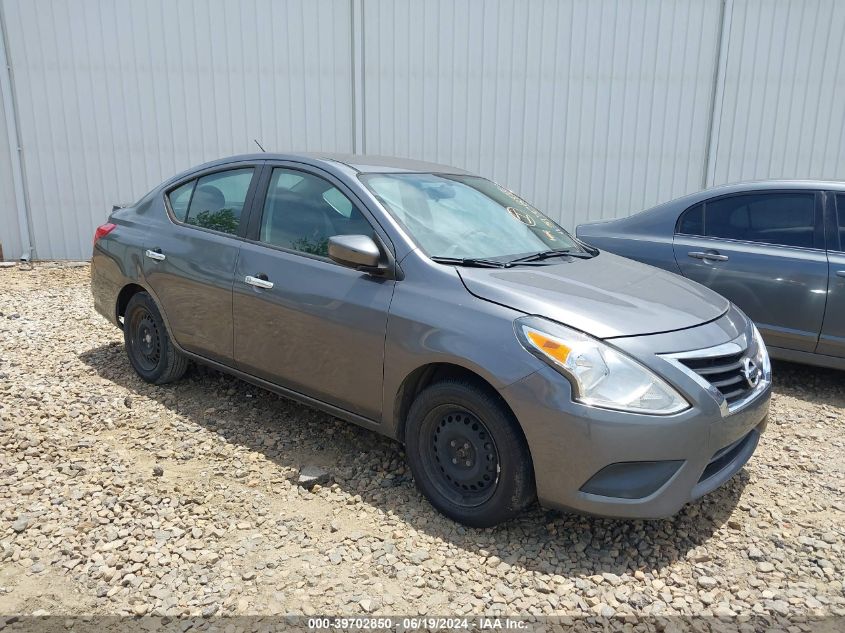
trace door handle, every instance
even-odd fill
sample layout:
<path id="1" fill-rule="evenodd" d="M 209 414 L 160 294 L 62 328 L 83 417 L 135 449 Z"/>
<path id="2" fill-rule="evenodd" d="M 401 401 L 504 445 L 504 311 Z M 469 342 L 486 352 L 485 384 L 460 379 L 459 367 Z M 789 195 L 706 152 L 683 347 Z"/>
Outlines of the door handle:
<path id="1" fill-rule="evenodd" d="M 836 272 L 836 275 L 840 277 L 845 277 L 845 270 L 840 270 Z"/>
<path id="2" fill-rule="evenodd" d="M 161 251 L 148 249 L 144 252 L 146 257 L 157 261 L 162 261 L 166 259 L 166 257 L 163 253 L 159 252 Z"/>
<path id="3" fill-rule="evenodd" d="M 259 276 L 246 276 L 244 280 L 246 284 L 248 284 L 259 288 L 266 289 L 273 289 L 274 283 L 268 280 L 264 274 Z"/>
<path id="4" fill-rule="evenodd" d="M 705 252 L 694 251 L 687 253 L 689 257 L 702 260 L 722 261 L 726 261 L 730 258 L 726 255 L 718 254 L 719 253 Z"/>

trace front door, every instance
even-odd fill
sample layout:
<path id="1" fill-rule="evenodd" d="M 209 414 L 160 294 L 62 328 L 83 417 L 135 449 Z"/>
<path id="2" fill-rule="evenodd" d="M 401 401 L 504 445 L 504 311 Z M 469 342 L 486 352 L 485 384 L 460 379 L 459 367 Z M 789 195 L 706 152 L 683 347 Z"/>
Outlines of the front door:
<path id="1" fill-rule="evenodd" d="M 232 287 L 241 240 L 236 237 L 246 229 L 240 218 L 252 195 L 255 165 L 242 165 L 205 174 L 180 183 L 166 194 L 167 213 L 147 233 L 144 258 L 144 276 L 167 319 L 170 331 L 177 343 L 186 350 L 216 361 L 231 364 L 233 359 Z"/>
<path id="2" fill-rule="evenodd" d="M 262 207 L 260 221 L 255 223 L 251 240 L 242 246 L 236 269 L 234 289 L 234 335 L 237 368 L 292 390 L 376 421 L 381 416 L 384 343 L 389 306 L 395 281 L 340 266 L 327 257 L 328 238 L 342 234 L 375 234 L 373 227 L 341 184 L 315 172 L 277 166 L 272 172 Z"/>
<path id="3" fill-rule="evenodd" d="M 752 192 L 711 199 L 689 209 L 681 216 L 674 240 L 675 258 L 683 274 L 723 295 L 742 309 L 758 326 L 767 344 L 774 347 L 810 352 L 815 351 L 825 309 L 828 276 L 821 208 L 821 194 L 811 191 Z"/>
<path id="4" fill-rule="evenodd" d="M 828 257 L 829 261 L 829 277 L 828 300 L 821 334 L 816 352 L 823 354 L 845 358 L 845 194 L 839 194 L 835 196 L 836 214 L 829 214 L 831 226 Z"/>

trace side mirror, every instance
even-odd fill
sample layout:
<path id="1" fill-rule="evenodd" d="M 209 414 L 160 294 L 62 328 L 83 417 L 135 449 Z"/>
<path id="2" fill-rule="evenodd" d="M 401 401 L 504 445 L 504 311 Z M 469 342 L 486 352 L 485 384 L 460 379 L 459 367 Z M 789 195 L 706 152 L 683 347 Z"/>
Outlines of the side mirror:
<path id="1" fill-rule="evenodd" d="M 334 262 L 347 267 L 373 272 L 379 268 L 381 253 L 373 239 L 365 235 L 337 235 L 329 238 L 328 249 L 328 255 Z"/>

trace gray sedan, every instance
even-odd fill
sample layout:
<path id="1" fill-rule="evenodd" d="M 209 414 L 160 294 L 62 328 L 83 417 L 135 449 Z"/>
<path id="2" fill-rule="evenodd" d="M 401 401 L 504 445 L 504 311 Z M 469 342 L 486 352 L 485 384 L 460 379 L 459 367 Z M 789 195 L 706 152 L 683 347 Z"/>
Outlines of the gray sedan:
<path id="1" fill-rule="evenodd" d="M 766 425 L 772 378 L 767 352 L 757 329 L 739 309 L 703 286 L 584 245 L 515 194 L 487 180 L 447 166 L 376 157 L 257 154 L 214 161 L 169 179 L 128 208 L 116 210 L 95 235 L 91 285 L 98 312 L 123 329 L 129 362 L 143 380 L 161 385 L 181 378 L 189 360 L 203 363 L 403 442 L 412 473 L 421 491 L 446 515 L 470 525 L 487 527 L 515 515 L 536 498 L 548 506 L 623 517 L 664 517 L 725 482 L 750 458 Z"/>
<path id="2" fill-rule="evenodd" d="M 773 357 L 845 370 L 845 183 L 813 181 L 763 181 L 722 186 L 685 196 L 624 219 L 581 225 L 575 230 L 578 237 L 595 246 L 679 274 L 708 286 L 740 307 L 757 324 Z"/>

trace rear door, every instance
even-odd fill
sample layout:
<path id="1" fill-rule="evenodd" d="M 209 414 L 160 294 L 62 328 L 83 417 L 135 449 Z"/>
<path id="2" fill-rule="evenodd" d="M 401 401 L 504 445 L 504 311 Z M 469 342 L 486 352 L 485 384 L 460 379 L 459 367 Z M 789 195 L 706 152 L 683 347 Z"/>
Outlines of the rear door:
<path id="1" fill-rule="evenodd" d="M 785 190 L 742 193 L 709 199 L 686 210 L 679 219 L 674 240 L 675 259 L 684 275 L 709 287 L 738 305 L 758 326 L 769 346 L 811 352 L 815 351 L 824 315 L 827 289 L 828 269 L 824 243 L 822 193 L 805 190 Z"/>
<path id="2" fill-rule="evenodd" d="M 180 346 L 189 351 L 219 362 L 233 364 L 232 284 L 242 235 L 246 232 L 246 216 L 257 181 L 256 174 L 259 166 L 255 164 L 231 164 L 183 180 L 165 192 L 167 218 L 148 232 L 143 260 L 145 277 L 167 319 L 171 333 Z"/>
<path id="3" fill-rule="evenodd" d="M 828 222 L 828 238 L 829 280 L 828 297 L 822 330 L 817 349 L 817 353 L 845 358 L 845 193 L 828 194 L 829 207 Z"/>
<path id="4" fill-rule="evenodd" d="M 319 170 L 296 164 L 276 164 L 261 187 L 266 193 L 260 208 L 257 204 L 248 240 L 241 248 L 234 285 L 234 342 L 237 367 L 245 372 L 375 421 L 381 417 L 384 345 L 388 312 L 395 281 L 337 265 L 326 256 L 329 237 L 342 234 L 367 234 L 381 241 L 382 247 L 389 243 L 381 229 L 376 227 L 360 202 L 341 182 Z"/>

